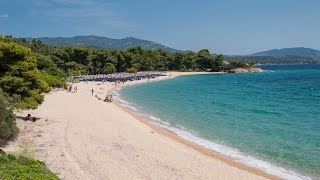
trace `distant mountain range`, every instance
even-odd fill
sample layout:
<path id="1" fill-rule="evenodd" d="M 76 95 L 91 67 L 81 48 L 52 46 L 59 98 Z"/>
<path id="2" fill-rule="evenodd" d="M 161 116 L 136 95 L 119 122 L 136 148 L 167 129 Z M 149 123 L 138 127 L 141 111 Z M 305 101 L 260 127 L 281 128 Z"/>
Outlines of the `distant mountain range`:
<path id="1" fill-rule="evenodd" d="M 101 37 L 92 35 L 88 36 L 84 36 L 66 37 L 52 37 L 30 38 L 25 38 L 29 41 L 33 40 L 31 39 L 36 39 L 40 40 L 44 43 L 51 45 L 58 46 L 86 46 L 94 48 L 103 49 L 112 49 L 125 50 L 132 47 L 136 47 L 139 46 L 143 48 L 152 50 L 161 49 L 170 52 L 183 52 L 179 50 L 178 50 L 165 46 L 161 44 L 146 40 L 139 39 L 131 37 L 120 39 L 113 39 L 105 37 Z"/>
<path id="2" fill-rule="evenodd" d="M 186 52 L 171 48 L 155 42 L 140 39 L 131 37 L 120 39 L 115 39 L 91 35 L 89 36 L 61 37 L 52 37 L 30 38 L 25 38 L 29 41 L 36 39 L 40 40 L 44 43 L 51 45 L 58 46 L 86 46 L 99 49 L 112 49 L 125 50 L 129 48 L 139 46 L 143 48 L 153 50 L 157 49 L 161 49 L 171 53 L 176 52 Z M 244 60 L 249 61 L 260 64 L 279 64 L 283 63 L 287 64 L 300 63 L 320 63 L 320 51 L 314 49 L 301 47 L 292 48 L 274 49 L 243 56 L 225 56 L 225 59 L 230 61 L 239 60 Z"/>
<path id="3" fill-rule="evenodd" d="M 252 62 L 258 64 L 319 64 L 320 62 L 320 51 L 309 48 L 299 47 L 294 48 L 273 49 L 271 50 L 255 53 L 250 55 L 236 56 L 225 56 L 225 60 L 231 61 L 242 60 Z"/>
<path id="4" fill-rule="evenodd" d="M 301 47 L 294 47 L 296 48 L 292 48 L 274 49 L 270 50 L 251 54 L 251 56 L 268 56 L 280 58 L 279 57 L 293 56 L 306 57 L 315 58 L 320 57 L 320 51 L 314 49 Z"/>

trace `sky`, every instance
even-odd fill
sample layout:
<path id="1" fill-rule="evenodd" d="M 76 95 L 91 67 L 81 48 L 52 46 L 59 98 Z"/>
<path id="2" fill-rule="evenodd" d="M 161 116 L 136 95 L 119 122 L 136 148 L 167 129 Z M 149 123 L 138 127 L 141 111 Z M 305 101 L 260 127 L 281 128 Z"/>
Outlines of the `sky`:
<path id="1" fill-rule="evenodd" d="M 243 55 L 271 49 L 294 47 L 306 47 L 320 50 L 320 0 L 0 0 L 0 35 L 12 35 L 16 37 L 70 37 L 80 35 L 93 35 L 116 38 L 134 37 L 153 41 L 176 49 L 198 51 L 202 49 L 209 49 L 211 53 L 234 55 Z"/>

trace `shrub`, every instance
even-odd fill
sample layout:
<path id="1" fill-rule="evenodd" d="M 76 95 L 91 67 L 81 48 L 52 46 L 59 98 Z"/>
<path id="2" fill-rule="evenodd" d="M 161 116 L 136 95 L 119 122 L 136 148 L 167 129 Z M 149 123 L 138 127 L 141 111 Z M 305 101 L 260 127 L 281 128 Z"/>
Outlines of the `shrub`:
<path id="1" fill-rule="evenodd" d="M 127 69 L 127 72 L 132 73 L 137 73 L 139 71 L 134 67 L 130 67 L 132 68 Z"/>
<path id="2" fill-rule="evenodd" d="M 12 99 L 2 91 L 1 87 L 0 89 L 0 146 L 5 144 L 6 142 L 15 138 L 19 131 L 16 125 L 16 119 L 14 114 L 13 113 L 13 108 Z"/>
<path id="3" fill-rule="evenodd" d="M 66 87 L 66 83 L 65 82 L 62 78 L 48 74 L 42 74 L 41 76 L 43 80 L 47 82 L 47 84 L 51 87 Z"/>
<path id="4" fill-rule="evenodd" d="M 33 180 L 40 180 L 44 179 L 49 180 L 55 180 L 60 179 L 46 167 L 45 163 L 40 161 L 31 159 L 23 156 L 17 156 L 11 155 L 7 154 L 9 155 L 0 155 L 0 179 L 7 180 L 15 179 L 18 180 L 32 179 Z"/>

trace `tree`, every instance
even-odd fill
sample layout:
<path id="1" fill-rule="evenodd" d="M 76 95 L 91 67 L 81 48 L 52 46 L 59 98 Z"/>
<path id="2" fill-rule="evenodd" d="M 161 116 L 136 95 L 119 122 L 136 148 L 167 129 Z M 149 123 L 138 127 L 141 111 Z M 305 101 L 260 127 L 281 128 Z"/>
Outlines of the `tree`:
<path id="1" fill-rule="evenodd" d="M 50 56 L 45 56 L 37 54 L 36 53 L 37 64 L 37 68 L 41 71 L 47 74 L 54 75 L 52 76 L 57 76 L 61 78 L 65 76 L 65 75 L 62 70 L 57 67 L 57 66 L 53 61 Z"/>
<path id="2" fill-rule="evenodd" d="M 49 91 L 48 84 L 41 78 L 41 74 L 37 68 L 37 63 L 35 57 L 31 52 L 31 50 L 27 48 L 12 42 L 0 42 L 0 61 L 4 68 L 2 69 L 6 71 L 1 73 L 5 74 L 0 78 L 0 88 L 10 96 L 14 96 L 21 101 L 16 104 L 16 108 L 23 109 L 35 109 L 39 104 L 43 102 L 43 93 Z"/>
<path id="3" fill-rule="evenodd" d="M 116 51 L 112 53 L 114 59 L 115 57 L 117 64 L 116 68 L 118 73 L 119 72 L 125 72 L 129 67 L 128 63 L 129 64 L 127 59 L 125 58 L 128 58 L 129 53 L 123 52 L 121 53 L 120 51 Z"/>
<path id="4" fill-rule="evenodd" d="M 64 69 L 66 73 L 68 76 L 79 75 L 87 74 L 88 72 L 88 71 L 87 67 L 83 65 L 73 61 L 72 62 L 68 62 L 64 64 Z"/>
<path id="5" fill-rule="evenodd" d="M 105 74 L 109 74 L 117 72 L 116 71 L 116 69 L 114 65 L 110 63 L 108 63 L 106 64 L 104 70 L 105 68 L 104 72 Z"/>
<path id="6" fill-rule="evenodd" d="M 184 57 L 183 62 L 183 63 L 186 67 L 187 70 L 194 70 L 196 67 L 196 63 L 197 55 L 193 52 L 187 52 Z"/>
<path id="7" fill-rule="evenodd" d="M 86 66 L 90 63 L 91 59 L 91 49 L 86 47 L 72 47 L 72 51 L 71 58 L 72 58 L 71 60 L 84 65 Z"/>
<path id="8" fill-rule="evenodd" d="M 4 144 L 8 141 L 14 138 L 15 138 L 19 131 L 19 130 L 16 125 L 16 118 L 14 114 L 13 113 L 13 108 L 12 98 L 11 98 L 0 89 L 0 146 Z"/>
<path id="9" fill-rule="evenodd" d="M 31 53 L 30 49 L 26 48 L 11 41 L 3 38 L 0 38 L 0 76 L 2 76 L 11 68 L 9 67 L 20 61 L 29 58 L 29 57 L 31 54 Z"/>
<path id="10" fill-rule="evenodd" d="M 205 49 L 201 50 L 200 50 L 197 55 L 197 59 L 196 61 L 198 69 L 202 70 L 206 70 L 211 68 L 211 66 L 213 58 L 210 54 L 209 50 Z"/>
<path id="11" fill-rule="evenodd" d="M 223 55 L 219 54 L 221 55 L 216 56 L 212 62 L 211 65 L 211 71 L 217 72 L 222 70 L 223 63 L 224 57 L 223 59 Z"/>
<path id="12" fill-rule="evenodd" d="M 40 40 L 34 39 L 31 42 L 30 47 L 33 53 L 36 53 L 44 55 L 48 55 L 52 53 L 54 49 L 52 46 L 47 45 L 43 43 Z M 25 47 L 25 41 L 22 39 L 20 39 L 21 43 L 18 43 L 24 45 Z"/>
<path id="13" fill-rule="evenodd" d="M 169 62 L 168 67 L 169 70 L 180 70 L 181 65 L 182 67 L 183 59 L 183 54 L 181 53 L 176 53 L 172 54 L 169 58 Z"/>

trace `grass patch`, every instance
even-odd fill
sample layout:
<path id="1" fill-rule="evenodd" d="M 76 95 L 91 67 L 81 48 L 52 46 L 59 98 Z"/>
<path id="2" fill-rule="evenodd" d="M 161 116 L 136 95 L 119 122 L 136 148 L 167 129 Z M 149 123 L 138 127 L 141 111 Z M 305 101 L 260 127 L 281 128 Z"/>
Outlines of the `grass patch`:
<path id="1" fill-rule="evenodd" d="M 31 141 L 25 140 L 24 141 L 23 140 L 19 146 L 19 148 L 18 152 L 14 153 L 15 156 L 23 156 L 31 159 L 35 159 L 36 158 L 35 151 L 35 147 L 34 145 Z"/>
<path id="2" fill-rule="evenodd" d="M 45 180 L 43 179 L 50 180 L 55 180 L 59 179 L 57 176 L 48 169 L 44 162 L 43 162 L 26 157 L 22 156 L 18 156 L 7 154 L 2 154 L 4 155 L 0 155 L 0 179 L 7 180 Z"/>

